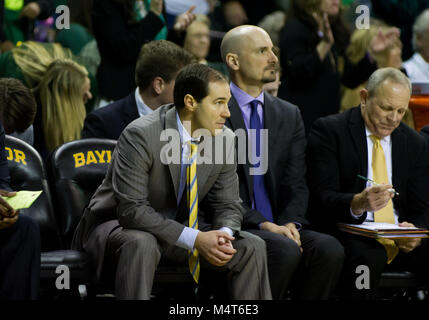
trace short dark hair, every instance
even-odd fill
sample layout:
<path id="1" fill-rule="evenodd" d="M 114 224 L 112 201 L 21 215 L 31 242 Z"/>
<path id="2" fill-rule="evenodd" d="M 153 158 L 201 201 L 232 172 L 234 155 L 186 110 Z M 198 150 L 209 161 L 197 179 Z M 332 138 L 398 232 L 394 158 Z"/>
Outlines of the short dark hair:
<path id="1" fill-rule="evenodd" d="M 33 123 L 37 109 L 37 105 L 34 97 L 31 91 L 19 80 L 12 78 L 0 78 L 0 111 L 3 124 L 10 132 L 16 132 L 20 133 L 24 131 Z"/>
<path id="2" fill-rule="evenodd" d="M 209 94 L 209 89 L 208 87 L 210 82 L 224 81 L 228 83 L 226 78 L 218 71 L 203 64 L 191 64 L 182 69 L 177 76 L 174 88 L 174 103 L 177 109 L 184 108 L 184 97 L 188 94 L 192 95 L 197 102 L 199 102 Z"/>
<path id="3" fill-rule="evenodd" d="M 192 55 L 182 48 L 170 41 L 166 40 L 155 40 L 147 43 L 142 46 L 136 65 L 135 78 L 136 85 L 142 89 L 149 87 L 154 78 L 159 76 L 167 83 L 171 81 L 182 67 L 195 61 Z"/>

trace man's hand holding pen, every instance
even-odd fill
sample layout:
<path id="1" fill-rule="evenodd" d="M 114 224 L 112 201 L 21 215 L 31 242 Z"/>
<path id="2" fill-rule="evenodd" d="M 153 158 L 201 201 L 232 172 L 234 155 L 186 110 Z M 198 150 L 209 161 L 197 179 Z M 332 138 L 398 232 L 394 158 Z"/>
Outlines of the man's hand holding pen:
<path id="1" fill-rule="evenodd" d="M 378 185 L 374 185 L 366 188 L 360 193 L 356 194 L 353 198 L 351 203 L 351 207 L 353 214 L 358 215 L 366 211 L 371 212 L 377 211 L 385 207 L 390 199 L 391 199 L 396 195 L 388 189 L 392 189 L 392 185 L 386 184 L 380 184 Z"/>

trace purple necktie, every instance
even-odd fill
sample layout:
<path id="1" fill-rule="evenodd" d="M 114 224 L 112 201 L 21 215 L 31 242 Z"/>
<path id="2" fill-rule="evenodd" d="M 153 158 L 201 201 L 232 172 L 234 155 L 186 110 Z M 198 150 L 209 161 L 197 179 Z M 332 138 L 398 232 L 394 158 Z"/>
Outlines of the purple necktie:
<path id="1" fill-rule="evenodd" d="M 254 203 L 255 209 L 261 213 L 265 218 L 271 222 L 273 222 L 272 210 L 268 194 L 265 187 L 264 179 L 264 175 L 253 175 L 253 191 Z M 256 156 L 259 157 L 261 153 L 260 135 L 260 131 L 262 127 L 261 121 L 257 111 L 257 107 L 259 102 L 258 100 L 254 100 L 250 102 L 251 111 L 250 120 L 250 129 L 254 129 L 256 134 L 252 135 L 255 139 L 252 144 L 256 149 Z M 252 165 L 251 166 L 256 168 L 260 166 L 260 163 Z M 266 162 L 268 159 L 265 159 Z"/>

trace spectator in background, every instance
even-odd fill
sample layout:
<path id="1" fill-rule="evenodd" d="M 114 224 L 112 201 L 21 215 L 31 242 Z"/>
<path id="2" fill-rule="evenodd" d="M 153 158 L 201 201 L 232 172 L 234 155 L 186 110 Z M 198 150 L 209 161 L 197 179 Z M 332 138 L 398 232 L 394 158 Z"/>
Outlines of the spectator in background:
<path id="1" fill-rule="evenodd" d="M 371 39 L 380 31 L 386 34 L 389 32 L 390 28 L 383 23 L 375 20 L 373 20 L 369 29 L 356 29 L 351 36 L 350 43 L 346 50 L 346 54 L 349 60 L 353 63 L 358 63 L 365 55 L 369 48 Z M 401 56 L 402 52 L 402 44 L 398 35 L 395 41 L 383 51 L 373 54 L 372 57 L 379 68 L 390 67 L 403 70 L 405 72 L 402 68 L 402 60 Z M 344 111 L 360 104 L 360 90 L 366 87 L 367 81 L 364 81 L 363 83 L 352 89 L 344 87 L 342 91 L 341 106 L 340 111 Z M 408 109 L 402 120 L 405 123 L 410 127 L 414 129 L 414 122 L 411 109 Z"/>
<path id="2" fill-rule="evenodd" d="M 33 95 L 29 89 L 22 84 L 22 82 L 17 79 L 11 78 L 0 78 L 0 86 L 3 91 L 1 96 L 0 111 L 0 120 L 4 128 L 5 134 L 12 135 L 32 145 L 34 140 L 32 124 L 34 120 L 37 108 L 37 105 Z"/>
<path id="3" fill-rule="evenodd" d="M 258 26 L 262 28 L 269 34 L 272 41 L 275 46 L 279 46 L 279 39 L 280 33 L 284 26 L 286 19 L 286 12 L 284 11 L 279 10 L 269 14 L 262 19 L 258 25 Z"/>
<path id="4" fill-rule="evenodd" d="M 403 66 L 406 71 L 408 76 L 412 82 L 425 82 L 429 83 L 429 9 L 426 9 L 418 16 L 414 24 L 413 29 L 412 45 L 415 52 L 411 58 L 404 62 Z"/>
<path id="5" fill-rule="evenodd" d="M 16 192 L 11 192 L 8 163 L 5 152 L 5 131 L 1 123 L 5 124 L 6 131 L 21 131 L 26 129 L 33 121 L 35 109 L 35 102 L 30 90 L 17 80 L 2 78 L 0 82 L 0 106 L 1 110 L 0 137 L 0 251 L 0 300 L 14 300 L 37 299 L 38 295 L 40 274 L 40 233 L 38 224 L 30 217 L 19 214 L 19 210 L 15 210 L 2 198 L 15 196 Z"/>
<path id="6" fill-rule="evenodd" d="M 49 17 L 52 12 L 52 0 L 24 0 L 22 1 L 5 1 L 4 14 L 4 22 L 5 20 L 4 29 L 5 39 L 10 41 L 14 47 L 17 43 L 33 39 L 34 19 L 43 20 Z"/>
<path id="7" fill-rule="evenodd" d="M 56 36 L 56 42 L 60 43 L 65 48 L 69 48 L 75 56 L 79 57 L 84 65 L 85 65 L 90 73 L 96 74 L 97 69 L 100 62 L 100 57 L 95 39 L 93 35 L 93 32 L 91 16 L 93 3 L 93 0 L 69 0 L 67 4 L 70 10 L 70 28 L 60 30 Z M 88 63 L 84 63 L 83 60 L 89 60 Z"/>
<path id="8" fill-rule="evenodd" d="M 164 2 L 165 4 L 167 25 L 169 29 L 173 27 L 177 17 L 184 12 L 190 8 L 188 7 L 194 6 L 195 8 L 192 13 L 207 15 L 213 11 L 217 0 L 165 0 Z"/>
<path id="9" fill-rule="evenodd" d="M 173 90 L 176 76 L 181 68 L 193 61 L 193 57 L 186 51 L 170 41 L 164 40 L 156 40 L 143 45 L 137 62 L 135 78 L 137 89 L 131 92 L 128 96 L 102 108 L 95 110 L 86 117 L 82 134 L 82 138 L 104 138 L 117 140 L 122 132 L 128 124 L 137 118 L 151 113 L 161 105 L 173 102 Z"/>
<path id="10" fill-rule="evenodd" d="M 165 26 L 165 21 L 162 15 L 163 11 L 163 0 L 151 0 L 148 8 L 140 6 L 136 0 L 94 0 L 92 15 L 92 20 L 94 32 L 101 58 L 101 62 L 97 74 L 100 95 L 103 100 L 102 105 L 113 100 L 117 100 L 123 98 L 135 89 L 134 75 L 136 63 L 140 49 L 144 43 L 156 39 L 160 32 Z M 194 18 L 192 11 L 189 10 L 179 17 L 174 27 L 175 30 L 184 30 L 187 26 Z M 166 38 L 167 34 L 165 31 L 163 37 Z M 142 17 L 145 10 L 146 14 Z"/>
<path id="11" fill-rule="evenodd" d="M 277 10 L 281 10 L 281 6 L 278 4 L 278 0 L 267 0 L 263 1 L 257 0 L 220 0 L 221 5 L 216 7 L 211 17 L 213 25 L 213 29 L 226 32 L 227 31 L 234 27 L 245 24 L 257 25 L 265 16 Z"/>
<path id="12" fill-rule="evenodd" d="M 405 61 L 411 57 L 413 53 L 413 49 L 411 41 L 412 39 L 412 30 L 415 19 L 422 11 L 429 7 L 429 0 L 371 0 L 372 8 L 371 14 L 375 17 L 390 25 L 398 27 L 401 31 L 400 36 L 403 46 L 402 59 Z"/>
<path id="13" fill-rule="evenodd" d="M 301 110 L 306 131 L 308 133 L 313 121 L 320 117 L 338 112 L 340 108 L 340 83 L 352 88 L 367 80 L 369 76 L 377 67 L 375 63 L 371 61 L 369 55 L 365 55 L 357 64 L 352 64 L 348 59 L 345 53 L 349 40 L 349 33 L 341 18 L 339 0 L 292 0 L 286 23 L 281 33 L 280 44 L 280 49 L 282 72 L 282 83 L 279 89 L 279 97 L 296 104 Z M 378 33 L 371 39 L 369 50 L 373 55 L 386 49 L 397 38 L 398 30 L 394 29 L 388 34 Z"/>
<path id="14" fill-rule="evenodd" d="M 81 134 L 84 119 L 86 114 L 85 103 L 92 98 L 90 90 L 90 81 L 86 69 L 71 59 L 72 55 L 70 51 L 63 48 L 58 44 L 54 44 L 50 47 L 46 47 L 41 44 L 29 41 L 19 47 L 12 50 L 12 58 L 28 87 L 32 89 L 38 104 L 34 125 L 34 146 L 44 159 L 57 147 L 66 142 L 79 139 Z"/>
<path id="15" fill-rule="evenodd" d="M 195 15 L 195 19 L 184 31 L 171 33 L 171 40 L 181 46 L 195 57 L 199 63 L 206 64 L 227 76 L 228 74 L 228 70 L 223 62 L 209 61 L 206 60 L 210 50 L 211 41 L 210 36 L 210 21 L 208 16 L 200 14 Z"/>
<path id="16" fill-rule="evenodd" d="M 98 84 L 95 77 L 101 60 L 97 44 L 93 34 L 91 15 L 92 12 L 93 0 L 68 0 L 67 4 L 70 10 L 70 28 L 60 30 L 56 36 L 56 42 L 60 43 L 65 48 L 69 48 L 76 58 L 75 60 L 86 68 L 90 75 L 91 85 L 91 91 L 93 98 L 85 105 L 87 113 L 91 112 L 99 104 Z"/>

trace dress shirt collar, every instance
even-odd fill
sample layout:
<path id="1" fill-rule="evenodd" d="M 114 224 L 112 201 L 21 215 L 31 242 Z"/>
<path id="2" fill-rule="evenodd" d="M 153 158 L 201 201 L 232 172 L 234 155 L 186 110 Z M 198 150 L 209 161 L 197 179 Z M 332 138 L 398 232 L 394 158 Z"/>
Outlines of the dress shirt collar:
<path id="1" fill-rule="evenodd" d="M 391 135 L 389 135 L 385 137 L 381 139 L 380 138 L 380 143 L 384 143 L 388 145 L 390 145 L 391 139 Z M 365 124 L 366 137 L 369 139 L 370 139 L 370 136 L 373 135 L 367 127 Z"/>
<path id="2" fill-rule="evenodd" d="M 262 90 L 258 97 L 254 97 L 245 92 L 232 82 L 230 84 L 230 89 L 232 94 L 236 100 L 240 108 L 246 107 L 244 106 L 250 107 L 249 103 L 255 99 L 259 101 L 262 106 L 264 105 L 264 93 Z"/>
<path id="3" fill-rule="evenodd" d="M 196 139 L 193 139 L 187 130 L 183 125 L 181 121 L 178 113 L 176 109 L 176 116 L 177 126 L 179 130 L 181 141 L 182 147 L 186 146 L 188 143 L 190 141 L 199 143 L 201 139 L 201 136 Z"/>
<path id="4" fill-rule="evenodd" d="M 137 109 L 140 117 L 146 115 L 147 115 L 153 112 L 153 110 L 145 104 L 139 92 L 139 88 L 137 87 L 135 91 L 135 98 L 137 106 Z"/>

